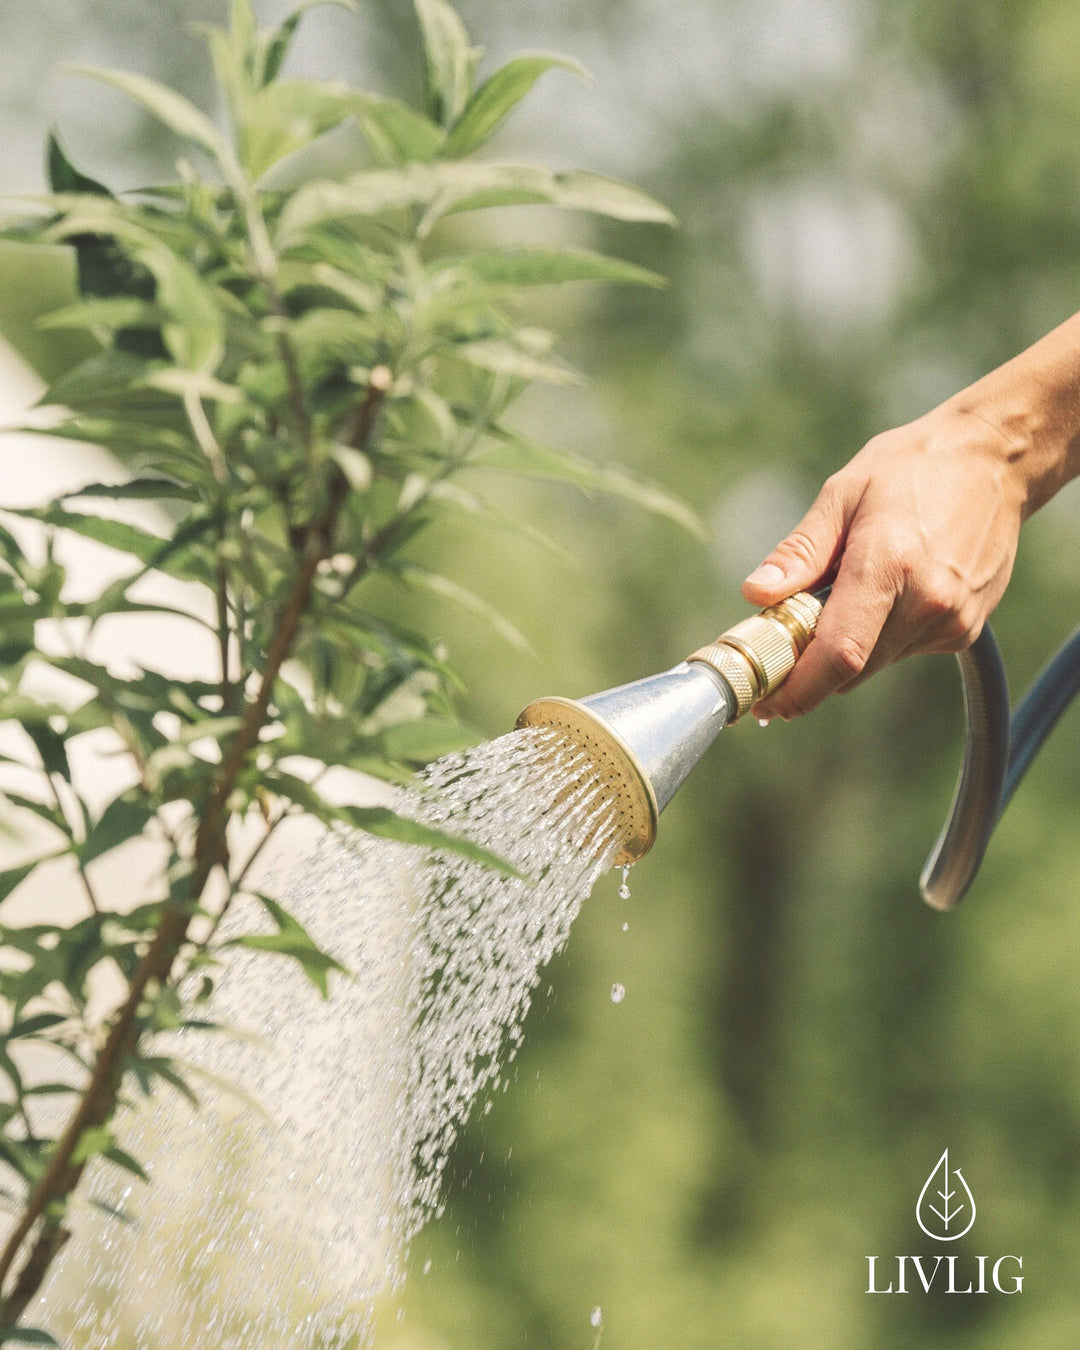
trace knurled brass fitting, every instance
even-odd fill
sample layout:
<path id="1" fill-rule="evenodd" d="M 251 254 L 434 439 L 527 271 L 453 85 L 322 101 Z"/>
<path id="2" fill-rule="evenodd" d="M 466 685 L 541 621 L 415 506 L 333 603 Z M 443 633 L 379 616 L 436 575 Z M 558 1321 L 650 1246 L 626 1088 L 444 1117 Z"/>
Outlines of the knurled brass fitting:
<path id="1" fill-rule="evenodd" d="M 822 608 L 821 603 L 808 593 L 799 592 L 784 601 L 740 622 L 719 636 L 715 642 L 694 652 L 687 660 L 704 662 L 718 673 L 732 691 L 736 702 L 736 711 L 730 722 L 736 721 L 755 703 L 782 684 L 813 637 Z"/>

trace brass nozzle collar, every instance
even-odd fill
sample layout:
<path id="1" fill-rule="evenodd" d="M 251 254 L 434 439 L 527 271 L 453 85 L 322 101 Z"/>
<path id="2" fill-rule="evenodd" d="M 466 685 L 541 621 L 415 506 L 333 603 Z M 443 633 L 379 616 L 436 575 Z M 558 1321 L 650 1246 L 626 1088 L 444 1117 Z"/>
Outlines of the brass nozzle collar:
<path id="1" fill-rule="evenodd" d="M 821 602 L 807 592 L 799 592 L 784 601 L 740 622 L 717 638 L 715 642 L 696 651 L 687 660 L 706 663 L 721 677 L 731 690 L 736 706 L 731 722 L 736 721 L 758 701 L 781 685 L 813 637 L 822 608 Z"/>

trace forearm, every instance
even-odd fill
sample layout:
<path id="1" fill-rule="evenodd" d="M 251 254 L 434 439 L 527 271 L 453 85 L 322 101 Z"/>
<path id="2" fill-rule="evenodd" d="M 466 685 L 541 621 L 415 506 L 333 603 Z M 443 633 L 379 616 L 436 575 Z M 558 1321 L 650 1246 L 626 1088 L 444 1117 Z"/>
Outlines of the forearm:
<path id="1" fill-rule="evenodd" d="M 1006 447 L 1005 453 L 1023 492 L 1023 515 L 1025 519 L 1052 497 L 1065 483 L 1080 474 L 1080 314 L 1076 314 L 1013 358 L 945 402 L 941 410 L 974 416 L 998 432 Z"/>

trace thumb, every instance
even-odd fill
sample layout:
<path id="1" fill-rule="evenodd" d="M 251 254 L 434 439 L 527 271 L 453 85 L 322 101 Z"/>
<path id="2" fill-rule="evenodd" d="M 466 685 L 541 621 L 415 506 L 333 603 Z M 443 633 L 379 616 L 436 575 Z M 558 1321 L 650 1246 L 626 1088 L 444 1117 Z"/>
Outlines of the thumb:
<path id="1" fill-rule="evenodd" d="M 749 602 L 761 605 L 774 604 L 797 591 L 809 589 L 822 580 L 832 567 L 842 550 L 849 519 L 845 492 L 830 479 L 823 487 L 816 500 L 796 527 L 743 582 L 742 594 Z"/>

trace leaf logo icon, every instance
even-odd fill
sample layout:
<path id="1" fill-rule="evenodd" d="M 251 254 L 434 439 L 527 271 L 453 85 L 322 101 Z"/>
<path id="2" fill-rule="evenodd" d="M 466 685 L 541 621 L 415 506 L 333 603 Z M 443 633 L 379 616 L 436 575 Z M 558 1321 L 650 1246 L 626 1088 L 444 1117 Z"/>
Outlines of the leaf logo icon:
<path id="1" fill-rule="evenodd" d="M 961 1238 L 972 1228 L 976 1215 L 976 1206 L 971 1192 L 959 1169 L 950 1169 L 949 1154 L 947 1147 L 924 1185 L 917 1202 L 916 1215 L 920 1227 L 927 1236 L 940 1241 L 952 1241 Z"/>

